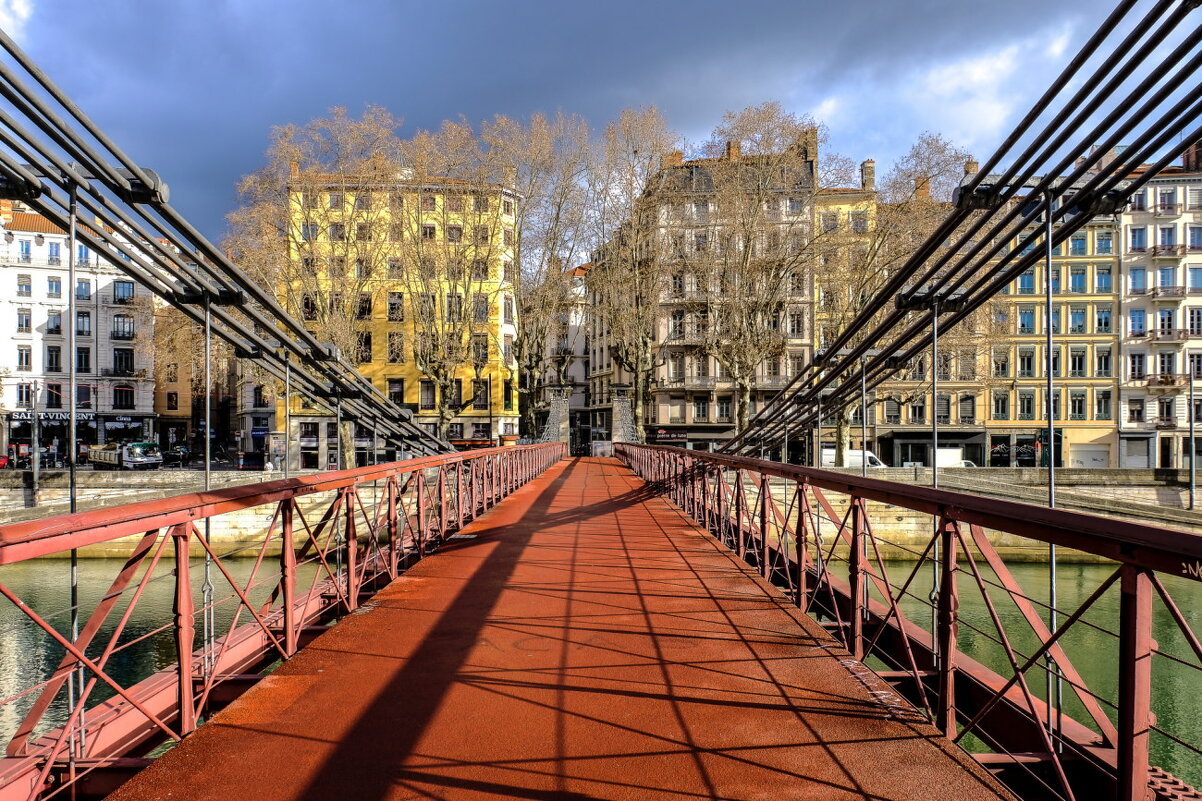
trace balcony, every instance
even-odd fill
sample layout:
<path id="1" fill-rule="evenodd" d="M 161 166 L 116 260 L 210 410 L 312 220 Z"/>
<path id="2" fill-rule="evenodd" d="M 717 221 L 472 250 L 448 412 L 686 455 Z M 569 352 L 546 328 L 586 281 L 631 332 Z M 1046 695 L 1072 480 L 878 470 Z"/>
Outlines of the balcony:
<path id="1" fill-rule="evenodd" d="M 758 388 L 783 388 L 793 379 L 789 376 L 757 376 L 755 380 L 755 386 Z"/>
<path id="2" fill-rule="evenodd" d="M 1169 244 L 1164 244 L 1151 247 L 1149 253 L 1152 258 L 1161 259 L 1175 259 L 1179 258 L 1185 254 L 1185 249 L 1183 245 Z"/>
<path id="3" fill-rule="evenodd" d="M 134 331 L 122 330 L 121 331 L 113 330 L 110 335 L 111 340 L 120 341 L 132 341 L 135 337 Z"/>
<path id="4" fill-rule="evenodd" d="M 1163 416 L 1154 418 L 1153 425 L 1156 430 L 1173 430 L 1178 427 L 1178 423 L 1176 417 L 1166 417 Z"/>
<path id="5" fill-rule="evenodd" d="M 720 424 L 724 423 L 727 424 L 731 423 L 732 419 L 729 415 L 719 415 L 715 418 L 715 422 Z"/>
<path id="6" fill-rule="evenodd" d="M 1153 207 L 1152 212 L 1155 216 L 1163 217 L 1178 216 L 1181 212 L 1181 205 L 1176 203 L 1158 203 Z"/>
<path id="7" fill-rule="evenodd" d="M 129 368 L 116 368 L 104 368 L 100 371 L 100 375 L 106 377 L 121 377 L 142 378 L 146 377 L 146 371 Z"/>
<path id="8" fill-rule="evenodd" d="M 1196 241 L 1192 241 L 1186 245 L 1186 252 L 1191 254 L 1198 253 L 1202 253 L 1202 242 Z"/>
<path id="9" fill-rule="evenodd" d="M 1135 244 L 1133 243 L 1128 246 L 1128 253 L 1133 254 L 1142 254 L 1146 253 L 1148 249 L 1146 245 L 1142 244 Z"/>
<path id="10" fill-rule="evenodd" d="M 1184 374 L 1159 373 L 1161 374 L 1149 374 L 1146 379 L 1146 386 L 1151 393 L 1158 394 L 1179 390 L 1188 383 L 1188 376 Z"/>
<path id="11" fill-rule="evenodd" d="M 299 443 L 301 448 L 310 448 L 314 449 L 318 447 L 318 437 L 309 437 L 303 436 L 299 438 Z"/>
<path id="12" fill-rule="evenodd" d="M 1159 286 L 1152 289 L 1150 293 L 1151 298 L 1155 300 L 1165 300 L 1174 301 L 1184 298 L 1186 294 L 1186 289 L 1182 286 Z"/>
<path id="13" fill-rule="evenodd" d="M 670 416 L 668 422 L 670 424 L 684 424 L 686 419 L 682 416 Z"/>
<path id="14" fill-rule="evenodd" d="M 1017 412 L 1016 419 L 1020 421 L 1031 421 L 1035 419 L 1034 412 Z"/>
<path id="15" fill-rule="evenodd" d="M 1172 343 L 1183 342 L 1190 338 L 1190 333 L 1188 329 L 1169 329 L 1157 329 L 1150 332 L 1149 337 L 1153 342 L 1168 343 Z"/>

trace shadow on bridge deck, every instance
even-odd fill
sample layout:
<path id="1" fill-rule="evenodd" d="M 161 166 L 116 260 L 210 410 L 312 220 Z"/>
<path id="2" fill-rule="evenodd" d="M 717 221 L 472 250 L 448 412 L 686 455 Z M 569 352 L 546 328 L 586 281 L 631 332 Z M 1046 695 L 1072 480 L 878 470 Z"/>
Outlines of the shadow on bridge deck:
<path id="1" fill-rule="evenodd" d="M 977 799 L 1010 797 L 967 757 L 911 712 L 876 703 L 844 651 L 756 575 L 613 459 L 565 460 L 464 529 L 465 536 L 415 567 L 281 668 L 111 797 L 117 799 L 365 799 L 437 798 L 614 799 Z"/>

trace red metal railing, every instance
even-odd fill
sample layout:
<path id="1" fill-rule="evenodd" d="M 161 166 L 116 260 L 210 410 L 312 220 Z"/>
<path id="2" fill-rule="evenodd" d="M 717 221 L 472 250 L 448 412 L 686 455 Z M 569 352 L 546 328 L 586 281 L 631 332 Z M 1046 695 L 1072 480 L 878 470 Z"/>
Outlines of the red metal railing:
<path id="1" fill-rule="evenodd" d="M 620 444 L 614 450 L 639 475 L 784 589 L 797 605 L 824 621 L 856 660 L 879 660 L 881 677 L 958 743 L 972 737 L 990 751 L 975 756 L 1025 797 L 1157 799 L 1201 798 L 1190 785 L 1148 762 L 1151 737 L 1166 738 L 1183 755 L 1179 765 L 1202 765 L 1202 749 L 1183 731 L 1166 731 L 1151 712 L 1153 670 L 1185 671 L 1185 686 L 1202 687 L 1202 644 L 1166 583 L 1202 580 L 1202 536 L 1125 521 L 791 465 L 659 446 Z M 991 541 L 991 531 L 1076 550 L 1112 561 L 1106 577 L 1076 609 L 1054 609 L 1044 593 L 1025 590 Z M 869 506 L 885 514 L 879 503 L 932 516 L 931 536 L 921 536 L 910 563 L 892 570 L 906 574 L 901 582 L 892 577 L 882 546 L 909 548 L 874 532 Z M 957 646 L 962 631 L 1005 655 L 989 667 L 965 655 Z M 1105 689 L 1090 688 L 1071 658 L 1106 673 Z M 1097 623 L 1089 613 L 1106 603 L 1118 606 L 1117 630 Z M 978 593 L 984 613 L 971 621 L 960 611 L 967 592 Z M 1170 620 L 1171 638 L 1152 640 L 1154 611 Z M 925 626 L 905 611 L 917 609 L 930 618 Z M 926 583 L 919 578 L 925 564 L 938 578 Z M 1181 702 L 1196 705 L 1195 695 Z"/>
<path id="2" fill-rule="evenodd" d="M 99 796 L 147 762 L 140 758 L 162 742 L 187 736 L 200 720 L 252 684 L 272 662 L 289 657 L 329 621 L 358 608 L 365 597 L 452 536 L 460 528 L 565 456 L 562 444 L 551 444 L 499 448 L 424 458 L 185 495 L 0 527 L 0 566 L 55 555 L 133 535 L 138 541 L 93 609 L 77 609 L 76 625 L 67 626 L 63 615 L 35 609 L 0 577 L 0 592 L 62 655 L 52 673 L 0 701 L 0 710 L 20 721 L 0 762 L 0 798 L 38 799 L 63 794 Z M 113 667 L 128 649 L 157 635 L 173 642 L 176 665 L 152 674 L 123 678 Z M 173 585 L 171 615 L 148 632 L 129 632 L 129 621 L 151 584 L 162 579 Z M 236 513 L 262 530 L 232 547 L 206 533 Z M 47 717 L 53 704 L 61 709 L 64 695 L 69 699 L 65 716 Z M 201 569 L 206 573 L 199 600 L 194 585 Z M 213 591 L 214 581 L 230 590 L 219 598 Z"/>

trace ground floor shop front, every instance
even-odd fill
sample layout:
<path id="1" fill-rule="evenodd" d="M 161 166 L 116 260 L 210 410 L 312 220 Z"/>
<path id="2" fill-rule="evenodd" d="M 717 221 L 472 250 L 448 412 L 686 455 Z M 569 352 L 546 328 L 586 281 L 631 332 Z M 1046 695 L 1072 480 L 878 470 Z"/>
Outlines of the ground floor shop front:
<path id="1" fill-rule="evenodd" d="M 0 430 L 0 450 L 14 460 L 29 457 L 35 438 L 49 467 L 67 459 L 68 451 L 70 415 L 64 411 L 16 411 L 6 415 Z M 154 440 L 157 436 L 155 430 L 155 414 L 128 415 L 79 411 L 76 415 L 76 437 L 80 462 L 86 462 L 89 450 L 96 445 Z"/>

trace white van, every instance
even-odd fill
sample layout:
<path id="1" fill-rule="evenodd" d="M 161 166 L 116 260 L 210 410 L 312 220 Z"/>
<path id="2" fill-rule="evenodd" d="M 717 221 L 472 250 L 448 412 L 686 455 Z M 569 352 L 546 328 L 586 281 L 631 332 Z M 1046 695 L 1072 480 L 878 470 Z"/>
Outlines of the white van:
<path id="1" fill-rule="evenodd" d="M 844 452 L 844 465 L 836 465 L 835 455 L 836 451 L 832 449 L 823 449 L 821 468 L 846 467 L 861 467 L 866 463 L 869 468 L 882 468 L 887 467 L 872 451 L 848 449 Z"/>

